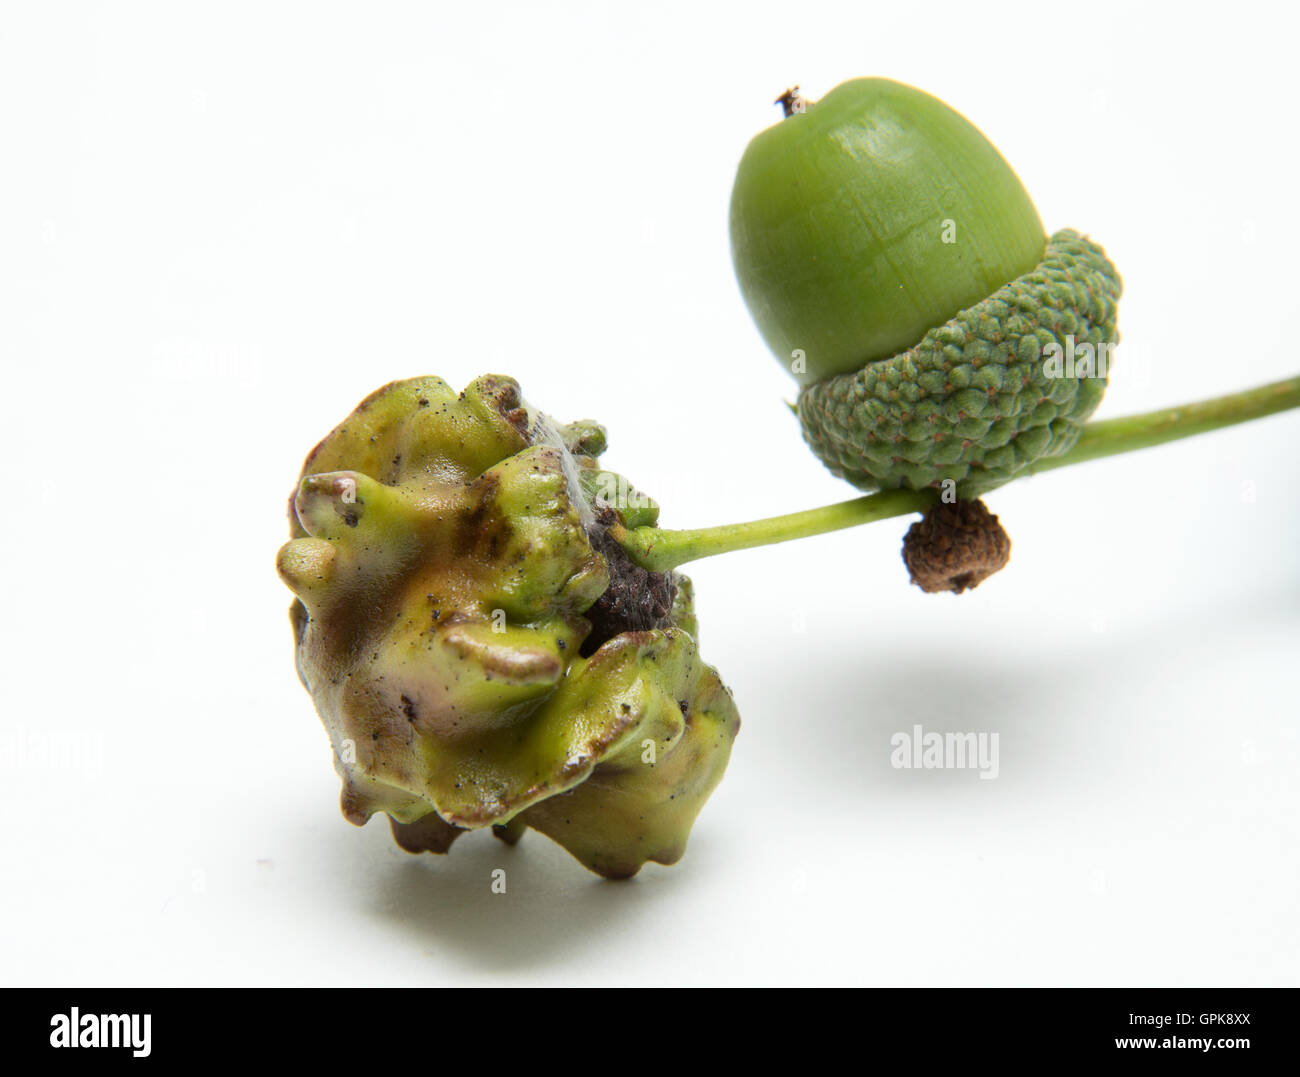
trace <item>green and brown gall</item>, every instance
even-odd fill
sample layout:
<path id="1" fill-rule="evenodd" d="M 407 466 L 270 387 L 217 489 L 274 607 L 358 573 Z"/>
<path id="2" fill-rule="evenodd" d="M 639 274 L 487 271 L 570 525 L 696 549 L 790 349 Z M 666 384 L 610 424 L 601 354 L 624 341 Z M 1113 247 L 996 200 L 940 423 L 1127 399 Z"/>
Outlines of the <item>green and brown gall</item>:
<path id="1" fill-rule="evenodd" d="M 696 815 L 722 776 L 740 720 L 729 692 L 699 655 L 690 581 L 678 573 L 650 573 L 633 565 L 609 536 L 610 526 L 653 524 L 658 510 L 644 498 L 611 504 L 604 491 L 630 488 L 596 462 L 606 437 L 595 422 L 559 425 L 525 403 L 512 379 L 487 375 L 458 394 L 438 377 L 392 383 L 368 398 L 309 455 L 290 506 L 291 540 L 279 552 L 278 571 L 297 597 L 291 608 L 298 672 L 331 739 L 346 818 L 360 826 L 378 811 L 389 815 L 397 844 L 409 850 L 443 852 L 466 830 L 489 827 L 512 844 L 527 827 L 553 838 L 590 869 L 608 877 L 630 877 L 646 862 L 679 860 Z"/>

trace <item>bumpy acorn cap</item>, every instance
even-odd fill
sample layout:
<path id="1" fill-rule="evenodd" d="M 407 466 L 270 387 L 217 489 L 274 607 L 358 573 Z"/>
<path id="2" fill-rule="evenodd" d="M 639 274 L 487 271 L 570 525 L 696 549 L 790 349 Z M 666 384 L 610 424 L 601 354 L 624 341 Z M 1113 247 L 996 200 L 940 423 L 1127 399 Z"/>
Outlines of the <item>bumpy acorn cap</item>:
<path id="1" fill-rule="evenodd" d="M 800 391 L 797 408 L 805 441 L 831 471 L 865 490 L 937 486 L 952 479 L 963 497 L 977 496 L 1026 472 L 1035 461 L 1070 450 L 1102 398 L 1108 381 L 1111 347 L 1118 341 L 1117 306 L 1122 287 L 1119 275 L 1098 245 L 1070 229 L 1053 234 L 1040 265 L 926 333 L 916 345 L 888 358 L 867 363 L 858 371 L 831 376 Z"/>
<path id="2" fill-rule="evenodd" d="M 938 503 L 908 529 L 903 543 L 903 559 L 909 570 L 912 582 L 927 593 L 951 592 L 958 594 L 975 587 L 1008 564 L 1011 541 L 995 515 L 991 514 L 982 501 L 977 499 Z"/>
<path id="3" fill-rule="evenodd" d="M 410 851 L 445 852 L 464 830 L 487 827 L 512 842 L 528 827 L 547 833 L 591 869 L 612 878 L 633 875 L 647 859 L 670 864 L 682 855 L 693 819 L 723 774 L 740 718 L 717 673 L 699 659 L 690 581 L 680 574 L 648 574 L 630 563 L 607 533 L 615 520 L 633 526 L 655 521 L 656 507 L 595 461 L 606 439 L 595 422 L 559 426 L 524 402 L 514 380 L 488 375 L 458 395 L 438 377 L 396 382 L 371 395 L 309 455 L 290 508 L 292 540 L 279 551 L 278 571 L 297 597 L 291 609 L 298 671 L 329 734 L 343 784 L 343 815 L 360 826 L 378 811 L 390 816 L 396 843 Z"/>

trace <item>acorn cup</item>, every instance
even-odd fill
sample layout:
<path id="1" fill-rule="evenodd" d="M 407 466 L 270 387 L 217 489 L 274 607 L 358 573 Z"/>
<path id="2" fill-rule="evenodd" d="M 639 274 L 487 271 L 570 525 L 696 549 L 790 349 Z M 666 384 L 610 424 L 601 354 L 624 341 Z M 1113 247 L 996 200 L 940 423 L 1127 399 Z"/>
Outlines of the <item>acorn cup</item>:
<path id="1" fill-rule="evenodd" d="M 1121 279 L 1099 246 L 1071 229 L 1045 237 L 1038 213 L 1015 173 L 982 133 L 951 108 L 919 90 L 882 78 L 845 82 L 816 103 L 783 94 L 786 118 L 752 139 L 740 163 L 732 195 L 730 225 L 734 266 L 746 304 L 768 346 L 800 383 L 797 410 L 805 441 L 831 471 L 864 490 L 938 487 L 949 479 L 959 498 L 973 498 L 1072 448 L 1105 391 L 1113 346 Z"/>
<path id="2" fill-rule="evenodd" d="M 560 427 L 525 403 L 514 380 L 487 375 L 459 394 L 433 376 L 389 384 L 368 398 L 309 454 L 290 506 L 291 539 L 278 554 L 278 572 L 296 596 L 291 608 L 298 672 L 329 735 L 343 785 L 342 814 L 358 826 L 380 811 L 390 816 L 395 842 L 408 851 L 446 852 L 464 830 L 489 827 L 512 845 L 527 827 L 547 834 L 594 872 L 616 879 L 634 875 L 647 860 L 668 864 L 680 859 L 694 818 L 723 774 L 740 719 L 716 672 L 699 659 L 690 581 L 679 573 L 640 569 L 609 536 L 610 528 L 654 525 L 658 508 L 596 462 L 605 442 L 603 429 L 590 421 Z"/>

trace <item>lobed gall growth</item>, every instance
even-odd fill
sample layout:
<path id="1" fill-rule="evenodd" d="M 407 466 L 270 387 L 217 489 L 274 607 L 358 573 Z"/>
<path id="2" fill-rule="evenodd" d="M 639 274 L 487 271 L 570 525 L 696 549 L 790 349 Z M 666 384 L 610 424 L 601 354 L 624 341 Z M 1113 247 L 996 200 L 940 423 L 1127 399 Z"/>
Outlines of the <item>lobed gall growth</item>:
<path id="1" fill-rule="evenodd" d="M 394 382 L 371 395 L 309 454 L 290 504 L 291 540 L 279 551 L 278 572 L 296 596 L 291 609 L 298 672 L 329 735 L 343 786 L 342 813 L 358 826 L 378 812 L 389 816 L 395 841 L 407 851 L 445 852 L 464 831 L 488 827 L 511 844 L 529 827 L 548 835 L 593 871 L 612 878 L 630 877 L 647 861 L 671 864 L 682 856 L 693 820 L 721 777 L 740 721 L 732 698 L 715 671 L 699 658 L 690 580 L 677 573 L 651 573 L 633 564 L 609 535 L 610 526 L 653 524 L 658 511 L 646 498 L 612 506 L 599 494 L 610 473 L 596 465 L 606 437 L 597 423 L 556 424 L 524 402 L 513 379 L 486 375 L 458 394 L 436 377 Z M 647 739 L 656 746 L 650 762 L 642 761 Z"/>

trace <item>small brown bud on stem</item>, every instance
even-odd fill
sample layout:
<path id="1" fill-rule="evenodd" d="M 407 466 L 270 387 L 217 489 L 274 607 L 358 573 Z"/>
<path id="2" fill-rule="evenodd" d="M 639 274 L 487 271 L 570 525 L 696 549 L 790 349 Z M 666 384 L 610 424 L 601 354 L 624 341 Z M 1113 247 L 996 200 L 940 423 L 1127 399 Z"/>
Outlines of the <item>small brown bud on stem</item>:
<path id="1" fill-rule="evenodd" d="M 1005 530 L 980 499 L 937 504 L 909 528 L 904 540 L 902 553 L 913 583 L 927 593 L 951 592 L 958 594 L 974 587 L 1009 563 L 1011 542 Z"/>

